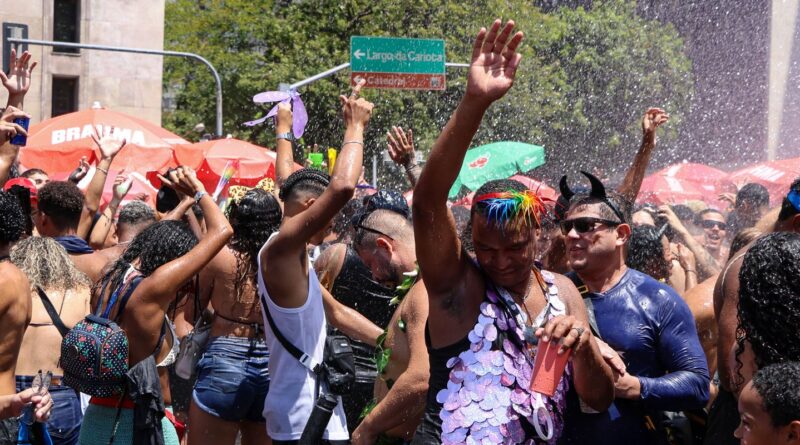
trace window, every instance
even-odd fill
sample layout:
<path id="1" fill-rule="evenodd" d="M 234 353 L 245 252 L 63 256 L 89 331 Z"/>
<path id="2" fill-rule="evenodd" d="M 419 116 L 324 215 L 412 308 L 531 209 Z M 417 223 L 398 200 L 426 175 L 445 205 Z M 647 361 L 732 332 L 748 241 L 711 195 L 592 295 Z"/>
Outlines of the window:
<path id="1" fill-rule="evenodd" d="M 54 0 L 53 21 L 53 39 L 56 41 L 79 43 L 80 19 L 80 0 Z M 64 53 L 78 53 L 80 49 L 74 48 L 58 47 L 54 47 L 54 51 Z"/>
<path id="2" fill-rule="evenodd" d="M 21 54 L 28 49 L 28 45 L 26 44 L 11 43 L 6 40 L 9 38 L 15 38 L 28 39 L 28 25 L 4 22 L 2 25 L 2 55 L 3 63 L 2 68 L 3 72 L 9 72 L 10 66 L 10 52 L 12 48 L 16 49 L 17 54 Z"/>
<path id="3" fill-rule="evenodd" d="M 78 78 L 69 78 L 53 77 L 52 82 L 52 110 L 51 117 L 55 117 L 64 114 L 77 111 L 78 105 Z"/>

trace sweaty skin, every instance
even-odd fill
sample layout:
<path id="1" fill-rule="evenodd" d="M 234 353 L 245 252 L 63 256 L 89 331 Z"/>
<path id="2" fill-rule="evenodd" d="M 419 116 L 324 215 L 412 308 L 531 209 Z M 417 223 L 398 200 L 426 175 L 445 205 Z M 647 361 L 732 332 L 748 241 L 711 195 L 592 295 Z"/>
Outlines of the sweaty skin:
<path id="1" fill-rule="evenodd" d="M 32 316 L 23 338 L 19 356 L 17 360 L 16 375 L 31 376 L 36 374 L 38 370 L 51 370 L 55 376 L 63 376 L 63 371 L 59 367 L 61 335 L 54 326 L 39 297 L 34 289 L 32 305 Z M 71 328 L 85 317 L 90 311 L 91 292 L 89 286 L 66 290 L 60 289 L 44 289 L 57 312 L 61 307 L 60 316 L 66 327 Z"/>
<path id="2" fill-rule="evenodd" d="M 717 369 L 717 327 L 713 304 L 714 288 L 719 275 L 715 275 L 694 287 L 683 294 L 682 297 L 687 304 L 694 317 L 699 339 L 708 363 L 709 370 L 709 374 L 713 376 Z"/>
<path id="3" fill-rule="evenodd" d="M 251 325 L 263 323 L 256 286 L 252 280 L 246 280 L 242 289 L 237 290 L 241 293 L 237 302 L 236 273 L 237 259 L 233 250 L 226 245 L 220 252 L 203 270 L 200 275 L 201 302 L 200 307 L 205 307 L 210 301 L 215 313 L 221 315 L 213 317 L 211 337 L 228 335 L 240 337 L 252 337 L 255 333 Z M 227 320 L 221 317 L 240 321 L 247 324 L 237 323 Z M 263 337 L 263 330 L 259 335 Z"/>
<path id="4" fill-rule="evenodd" d="M 3 324 L 3 334 L 0 338 L 0 395 L 10 395 L 16 393 L 15 366 L 19 353 L 25 330 L 31 318 L 31 306 L 30 285 L 28 279 L 14 264 L 7 260 L 0 262 L 0 318 Z"/>
<path id="5" fill-rule="evenodd" d="M 425 323 L 428 318 L 428 296 L 423 283 L 419 280 L 411 289 L 402 301 L 390 321 L 384 348 L 391 348 L 391 356 L 385 371 L 375 382 L 375 397 L 378 404 L 362 423 L 359 429 L 363 427 L 368 430 L 383 431 L 389 436 L 410 440 L 420 422 L 425 406 L 425 399 L 428 387 L 429 365 L 424 335 Z M 388 388 L 387 382 L 392 382 L 392 388 Z M 399 326 L 401 319 L 405 329 Z"/>

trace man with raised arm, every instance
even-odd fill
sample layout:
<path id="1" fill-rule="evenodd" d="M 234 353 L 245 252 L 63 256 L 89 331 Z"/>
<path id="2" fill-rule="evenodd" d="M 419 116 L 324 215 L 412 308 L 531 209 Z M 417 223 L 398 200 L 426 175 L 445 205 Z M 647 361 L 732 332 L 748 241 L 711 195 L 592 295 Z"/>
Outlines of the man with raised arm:
<path id="1" fill-rule="evenodd" d="M 523 38 L 521 31 L 513 34 L 513 20 L 503 25 L 498 18 L 489 30 L 481 29 L 474 44 L 465 95 L 435 143 L 415 190 L 413 208 L 416 251 L 429 302 L 429 315 L 425 333 L 429 353 L 430 373 L 427 401 L 421 424 L 414 437 L 413 444 L 480 442 L 503 443 L 552 443 L 558 438 L 567 419 L 563 418 L 566 391 L 574 385 L 582 400 L 595 410 L 606 410 L 613 397 L 612 374 L 588 328 L 587 312 L 575 287 L 564 277 L 537 269 L 535 261 L 536 229 L 545 206 L 536 194 L 513 180 L 490 181 L 477 191 L 471 213 L 475 263 L 462 247 L 447 202 L 448 192 L 457 177 L 468 148 L 488 107 L 511 89 L 521 57 L 516 51 Z M 569 351 L 571 363 L 562 376 L 553 375 L 553 398 L 531 390 L 534 360 L 538 352 L 551 344 L 561 357 Z"/>
<path id="2" fill-rule="evenodd" d="M 358 83 L 350 97 L 340 96 L 346 126 L 344 140 L 332 177 L 318 170 L 302 169 L 285 177 L 286 157 L 291 155 L 291 144 L 279 144 L 276 174 L 281 184 L 280 197 L 284 204 L 284 218 L 279 231 L 270 237 L 259 255 L 259 288 L 265 320 L 265 334 L 271 355 L 269 367 L 271 383 L 264 410 L 268 433 L 275 445 L 298 443 L 317 399 L 316 376 L 285 349 L 277 338 L 273 328 L 277 329 L 299 349 L 317 363 L 322 362 L 326 331 L 326 320 L 342 308 L 321 286 L 307 255 L 308 244 L 319 244 L 327 234 L 336 215 L 352 196 L 362 166 L 364 129 L 371 116 L 373 104 L 357 96 L 363 83 Z M 340 399 L 323 435 L 327 444 L 346 443 L 349 437 Z M 367 321 L 360 326 L 331 319 L 331 323 L 351 337 L 374 345 L 381 330 Z M 276 325 L 269 324 L 268 313 Z M 278 134 L 279 138 L 287 139 L 286 135 Z"/>

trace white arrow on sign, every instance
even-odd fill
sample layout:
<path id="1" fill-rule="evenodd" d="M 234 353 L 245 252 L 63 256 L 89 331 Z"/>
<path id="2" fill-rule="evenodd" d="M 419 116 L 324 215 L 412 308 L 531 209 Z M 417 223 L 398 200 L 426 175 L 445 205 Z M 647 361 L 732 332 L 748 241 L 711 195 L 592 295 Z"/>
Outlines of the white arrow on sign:
<path id="1" fill-rule="evenodd" d="M 359 60 L 366 54 L 364 53 L 360 51 L 362 50 L 358 49 L 354 52 L 354 56 Z"/>

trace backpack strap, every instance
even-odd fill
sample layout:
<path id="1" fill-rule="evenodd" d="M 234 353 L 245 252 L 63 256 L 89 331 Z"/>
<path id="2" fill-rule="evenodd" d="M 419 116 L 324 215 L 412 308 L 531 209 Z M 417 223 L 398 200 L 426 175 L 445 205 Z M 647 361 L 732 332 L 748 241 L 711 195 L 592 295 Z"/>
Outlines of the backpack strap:
<path id="1" fill-rule="evenodd" d="M 119 302 L 119 309 L 114 320 L 117 322 L 123 313 L 129 299 L 131 295 L 143 279 L 142 275 L 135 275 L 120 287 L 113 292 L 108 301 L 105 308 L 102 313 L 101 317 L 108 319 L 113 308 L 116 303 Z"/>
<path id="2" fill-rule="evenodd" d="M 54 326 L 56 327 L 62 337 L 66 336 L 70 329 L 65 326 L 58 313 L 47 295 L 41 287 L 37 285 L 36 288 L 38 294 L 44 306 L 44 307 L 52 321 Z"/>
<path id="3" fill-rule="evenodd" d="M 320 375 L 323 369 L 321 363 L 315 363 L 313 359 L 308 354 L 304 353 L 290 342 L 281 332 L 278 328 L 272 317 L 265 297 L 262 294 L 262 306 L 266 315 L 269 324 L 276 337 L 283 347 L 305 367 L 316 375 Z"/>
<path id="4" fill-rule="evenodd" d="M 591 331 L 595 337 L 602 339 L 599 330 L 596 319 L 593 302 L 589 294 L 590 293 L 588 288 L 575 272 L 570 272 L 565 275 L 573 282 L 580 294 L 586 307 L 588 319 Z"/>

